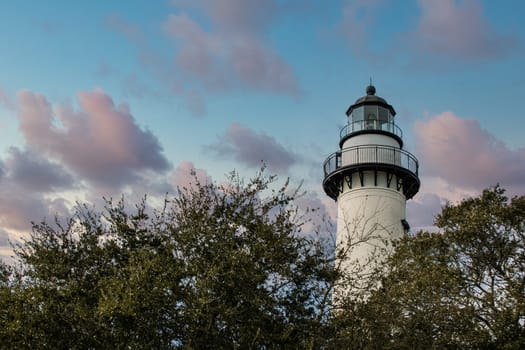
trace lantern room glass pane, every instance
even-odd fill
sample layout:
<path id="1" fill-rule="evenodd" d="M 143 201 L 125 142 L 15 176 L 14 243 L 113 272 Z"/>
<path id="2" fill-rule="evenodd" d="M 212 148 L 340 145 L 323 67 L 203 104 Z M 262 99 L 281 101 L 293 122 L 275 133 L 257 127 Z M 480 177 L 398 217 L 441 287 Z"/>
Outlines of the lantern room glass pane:
<path id="1" fill-rule="evenodd" d="M 379 120 L 380 124 L 384 124 L 389 122 L 389 112 L 387 109 L 380 107 L 379 108 Z"/>
<path id="2" fill-rule="evenodd" d="M 353 110 L 352 113 L 350 122 L 358 122 L 363 120 L 364 118 L 364 111 L 363 107 L 360 107 Z"/>
<path id="3" fill-rule="evenodd" d="M 365 106 L 365 120 L 369 121 L 373 120 L 377 120 L 377 106 Z"/>
<path id="4" fill-rule="evenodd" d="M 364 124 L 365 129 L 373 130 L 378 128 L 379 125 L 378 120 L 378 115 L 377 117 L 378 110 L 377 106 L 365 106 L 365 126 Z"/>

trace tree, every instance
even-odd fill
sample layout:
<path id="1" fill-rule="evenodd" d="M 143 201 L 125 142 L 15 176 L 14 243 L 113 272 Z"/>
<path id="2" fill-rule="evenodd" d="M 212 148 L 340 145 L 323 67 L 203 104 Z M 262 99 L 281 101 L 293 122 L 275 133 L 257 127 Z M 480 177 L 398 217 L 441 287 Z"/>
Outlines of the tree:
<path id="1" fill-rule="evenodd" d="M 200 184 L 180 190 L 177 196 L 166 200 L 162 209 L 152 210 L 144 200 L 130 211 L 122 200 L 116 203 L 108 201 L 104 212 L 98 213 L 84 204 L 69 219 L 35 224 L 28 240 L 15 248 L 17 263 L 13 266 L 0 264 L 0 348 L 66 349 L 212 348 L 267 349 L 271 348 L 350 349 L 520 349 L 525 343 L 525 196 L 507 199 L 500 187 L 486 190 L 478 197 L 467 199 L 457 205 L 447 205 L 436 219 L 440 233 L 421 232 L 396 242 L 393 255 L 377 264 L 376 279 L 370 279 L 365 297 L 337 301 L 338 312 L 330 312 L 330 297 L 334 283 L 344 277 L 351 285 L 357 276 L 347 276 L 337 269 L 334 252 L 327 251 L 323 241 L 301 232 L 306 219 L 293 204 L 299 192 L 289 190 L 287 184 L 275 189 L 275 178 L 260 173 L 246 183 L 233 173 L 227 185 Z"/>
<path id="2" fill-rule="evenodd" d="M 435 221 L 440 233 L 421 232 L 397 242 L 395 252 L 386 263 L 385 273 L 381 279 L 381 287 L 374 290 L 369 299 L 362 303 L 348 303 L 344 312 L 334 320 L 335 334 L 334 344 L 338 346 L 353 344 L 347 348 L 435 349 L 450 348 L 473 349 L 522 349 L 525 344 L 525 196 L 516 197 L 509 201 L 500 187 L 484 190 L 480 197 L 467 199 L 456 205 L 447 204 Z"/>
<path id="3" fill-rule="evenodd" d="M 17 264 L 14 268 L 2 265 L 0 277 L 0 343 L 3 348 L 69 349 L 104 348 L 118 349 L 221 348 L 262 349 L 271 348 L 314 348 L 318 346 L 325 326 L 328 298 L 334 278 L 333 264 L 321 241 L 301 232 L 303 218 L 293 202 L 299 193 L 288 190 L 287 184 L 273 191 L 275 178 L 261 173 L 246 183 L 233 173 L 229 185 L 201 184 L 179 190 L 177 197 L 165 201 L 163 209 L 151 211 L 144 200 L 130 213 L 123 200 L 117 203 L 108 202 L 104 212 L 98 213 L 86 206 L 79 206 L 74 215 L 64 222 L 34 224 L 30 238 L 15 249 Z"/>

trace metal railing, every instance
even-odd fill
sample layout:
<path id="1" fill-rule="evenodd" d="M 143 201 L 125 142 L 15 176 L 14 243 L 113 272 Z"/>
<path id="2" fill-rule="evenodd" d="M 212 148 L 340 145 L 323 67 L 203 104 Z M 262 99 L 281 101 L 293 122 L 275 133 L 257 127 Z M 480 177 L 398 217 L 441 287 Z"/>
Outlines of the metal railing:
<path id="1" fill-rule="evenodd" d="M 377 120 L 360 120 L 348 124 L 341 129 L 340 134 L 340 138 L 342 139 L 354 133 L 369 130 L 378 130 L 388 132 L 393 134 L 402 139 L 402 130 L 396 124 L 392 122 L 388 123 L 381 123 Z"/>
<path id="2" fill-rule="evenodd" d="M 342 167 L 366 164 L 376 164 L 391 165 L 403 168 L 418 176 L 418 161 L 416 157 L 409 152 L 392 146 L 366 145 L 361 145 L 343 149 L 328 156 L 323 165 L 324 173 L 325 177 Z"/>

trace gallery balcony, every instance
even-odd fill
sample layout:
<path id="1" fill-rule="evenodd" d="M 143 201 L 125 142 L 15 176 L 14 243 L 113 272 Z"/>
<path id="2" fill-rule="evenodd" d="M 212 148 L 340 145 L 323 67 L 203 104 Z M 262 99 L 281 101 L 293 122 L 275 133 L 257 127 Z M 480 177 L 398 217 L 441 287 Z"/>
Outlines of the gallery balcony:
<path id="1" fill-rule="evenodd" d="M 420 185 L 420 181 L 418 175 L 418 170 L 419 164 L 417 158 L 409 152 L 396 147 L 375 145 L 362 145 L 343 149 L 328 156 L 323 165 L 324 173 L 323 187 L 326 193 L 335 200 L 339 194 L 344 177 L 358 172 L 362 175 L 364 171 L 372 171 L 376 173 L 380 171 L 384 172 L 399 179 L 404 193 L 407 199 L 412 198 L 419 189 Z"/>
<path id="2" fill-rule="evenodd" d="M 376 133 L 385 134 L 389 136 L 394 137 L 399 143 L 401 148 L 403 144 L 402 140 L 403 134 L 401 129 L 395 123 L 391 122 L 381 122 L 376 119 L 372 120 L 364 120 L 354 121 L 349 123 L 342 128 L 340 132 L 340 147 L 342 147 L 344 142 L 349 138 L 360 134 L 367 133 Z"/>

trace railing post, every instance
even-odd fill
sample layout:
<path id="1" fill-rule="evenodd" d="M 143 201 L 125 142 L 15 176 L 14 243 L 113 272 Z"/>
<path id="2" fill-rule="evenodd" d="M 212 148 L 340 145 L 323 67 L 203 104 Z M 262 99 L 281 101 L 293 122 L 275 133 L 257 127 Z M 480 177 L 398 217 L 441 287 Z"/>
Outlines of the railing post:
<path id="1" fill-rule="evenodd" d="M 392 164 L 397 165 L 398 161 L 397 163 L 397 150 L 394 148 L 392 148 L 393 155 Z M 400 155 L 400 163 L 401 161 L 401 153 Z"/>

